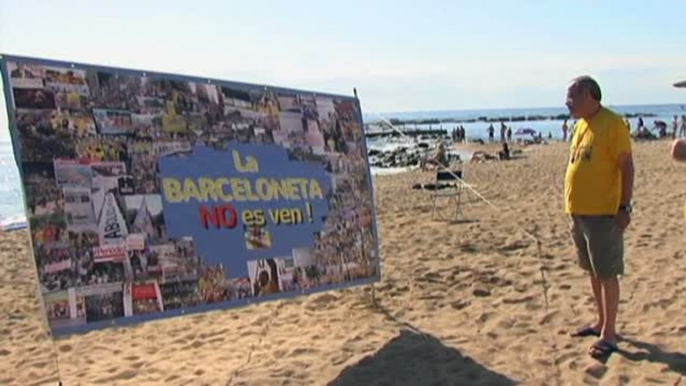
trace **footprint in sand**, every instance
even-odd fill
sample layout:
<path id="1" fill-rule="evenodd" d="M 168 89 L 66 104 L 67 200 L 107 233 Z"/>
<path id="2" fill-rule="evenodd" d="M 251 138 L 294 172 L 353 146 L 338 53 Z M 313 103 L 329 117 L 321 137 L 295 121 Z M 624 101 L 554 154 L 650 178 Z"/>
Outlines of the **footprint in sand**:
<path id="1" fill-rule="evenodd" d="M 172 382 L 180 378 L 180 377 L 176 375 L 173 375 L 169 377 L 163 381 L 167 383 Z"/>
<path id="2" fill-rule="evenodd" d="M 466 244 L 460 246 L 460 249 L 462 252 L 475 253 L 479 251 L 478 247 L 472 244 Z"/>
<path id="3" fill-rule="evenodd" d="M 554 267 L 553 266 L 553 270 L 560 271 L 568 268 L 568 265 L 564 263 L 562 263 L 558 265 Z"/>
<path id="4" fill-rule="evenodd" d="M 276 359 L 280 359 L 286 356 L 287 354 L 287 350 L 281 349 L 279 349 L 272 352 L 272 356 Z"/>
<path id="5" fill-rule="evenodd" d="M 486 297 L 491 295 L 491 293 L 489 290 L 481 288 L 478 288 L 473 290 L 473 295 L 477 297 Z"/>
<path id="6" fill-rule="evenodd" d="M 311 354 L 315 354 L 319 353 L 319 350 L 314 349 L 310 348 L 295 348 L 289 355 L 289 357 L 294 357 L 302 355 Z"/>
<path id="7" fill-rule="evenodd" d="M 560 355 L 554 360 L 555 365 L 559 365 L 564 363 L 569 360 L 579 355 L 577 352 L 568 352 Z"/>
<path id="8" fill-rule="evenodd" d="M 469 301 L 458 301 L 451 303 L 450 306 L 457 310 L 461 310 L 471 305 L 471 302 Z"/>
<path id="9" fill-rule="evenodd" d="M 483 312 L 477 319 L 477 321 L 481 323 L 484 323 L 490 319 L 495 315 L 495 312 Z"/>
<path id="10" fill-rule="evenodd" d="M 138 370 L 146 364 L 146 362 L 144 361 L 139 361 L 130 365 L 132 368 L 133 369 L 137 371 Z"/>
<path id="11" fill-rule="evenodd" d="M 608 367 L 602 364 L 594 363 L 594 364 L 587 366 L 584 370 L 585 373 L 598 380 L 602 379 L 608 370 Z"/>
<path id="12" fill-rule="evenodd" d="M 510 252 L 526 248 L 530 245 L 528 243 L 521 241 L 515 241 L 515 242 L 502 246 L 498 248 L 497 249 L 502 252 Z"/>
<path id="13" fill-rule="evenodd" d="M 513 319 L 501 319 L 497 324 L 498 329 L 506 330 L 511 328 L 514 326 L 515 322 Z"/>
<path id="14" fill-rule="evenodd" d="M 183 345 L 187 343 L 187 339 L 184 337 L 176 339 L 172 343 L 175 345 Z"/>
<path id="15" fill-rule="evenodd" d="M 479 278 L 479 279 L 481 283 L 494 285 L 498 287 L 503 287 L 507 286 L 512 285 L 512 281 L 508 279 L 500 279 L 499 277 L 495 276 L 488 276 L 491 274 L 484 273 L 484 275 Z"/>
<path id="16" fill-rule="evenodd" d="M 503 298 L 503 303 L 508 304 L 514 304 L 526 302 L 533 300 L 533 296 L 526 296 L 522 297 Z"/>
<path id="17" fill-rule="evenodd" d="M 197 349 L 201 347 L 206 343 L 202 341 L 195 341 L 188 346 L 193 349 Z"/>
<path id="18" fill-rule="evenodd" d="M 552 311 L 546 315 L 539 321 L 539 325 L 544 325 L 550 323 L 555 316 L 559 314 L 559 311 Z"/>

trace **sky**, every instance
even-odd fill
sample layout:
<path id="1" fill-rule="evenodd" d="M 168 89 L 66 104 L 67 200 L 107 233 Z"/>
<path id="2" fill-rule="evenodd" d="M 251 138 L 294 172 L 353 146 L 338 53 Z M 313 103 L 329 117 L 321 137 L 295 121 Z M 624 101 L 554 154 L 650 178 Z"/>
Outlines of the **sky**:
<path id="1" fill-rule="evenodd" d="M 666 0 L 650 5 L 644 1 L 537 0 L 399 1 L 344 0 L 238 1 L 168 0 L 162 1 L 0 0 L 0 53 L 174 73 L 350 95 L 357 88 L 364 114 L 405 111 L 563 106 L 568 80 L 580 74 L 592 75 L 600 82 L 606 104 L 641 104 L 686 103 L 686 91 L 671 86 L 675 81 L 686 80 L 686 50 L 682 39 L 686 36 L 686 0 Z M 7 137 L 4 103 L 0 109 L 0 137 Z"/>

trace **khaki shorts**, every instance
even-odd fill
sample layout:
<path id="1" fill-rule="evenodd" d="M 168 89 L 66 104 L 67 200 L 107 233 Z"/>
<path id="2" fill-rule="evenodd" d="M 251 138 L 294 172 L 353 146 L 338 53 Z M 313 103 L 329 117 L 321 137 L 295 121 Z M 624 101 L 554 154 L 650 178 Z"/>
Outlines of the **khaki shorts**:
<path id="1" fill-rule="evenodd" d="M 572 216 L 572 233 L 578 256 L 578 263 L 581 268 L 590 272 L 596 276 L 603 279 L 615 277 L 624 274 L 623 250 L 623 233 L 616 224 L 615 216 Z"/>

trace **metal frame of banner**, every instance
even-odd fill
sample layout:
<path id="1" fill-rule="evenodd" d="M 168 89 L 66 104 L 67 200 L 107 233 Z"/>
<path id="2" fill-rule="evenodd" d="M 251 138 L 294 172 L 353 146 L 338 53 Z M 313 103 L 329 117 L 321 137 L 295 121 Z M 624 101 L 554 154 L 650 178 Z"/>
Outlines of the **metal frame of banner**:
<path id="1" fill-rule="evenodd" d="M 371 166 L 368 157 L 367 137 L 365 134 L 365 129 L 360 101 L 358 95 L 357 88 L 353 88 L 353 94 L 358 106 L 359 116 L 360 122 L 359 122 L 363 135 L 361 142 L 363 147 L 363 151 L 367 160 L 367 185 L 369 186 L 372 203 L 372 209 L 373 229 L 377 242 L 375 250 L 377 262 L 377 274 L 380 282 L 381 278 L 381 271 L 380 240 L 378 229 L 376 209 L 376 198 L 371 171 Z M 375 290 L 375 285 L 376 281 L 370 283 L 370 293 L 371 299 L 370 299 L 372 307 L 376 308 L 377 306 Z"/>
<path id="2" fill-rule="evenodd" d="M 379 229 L 377 221 L 376 204 L 376 198 L 371 170 L 371 165 L 368 158 L 367 136 L 366 136 L 364 123 L 362 115 L 362 110 L 359 97 L 358 96 L 357 88 L 353 88 L 353 94 L 358 106 L 360 125 L 363 135 L 361 142 L 363 147 L 364 154 L 367 159 L 367 183 L 370 189 L 372 204 L 372 211 L 373 229 L 377 242 L 375 249 L 377 264 L 377 271 L 378 279 L 370 283 L 371 307 L 378 308 L 375 290 L 376 288 L 375 283 L 381 281 L 382 275 L 380 248 L 380 236 L 378 230 Z"/>

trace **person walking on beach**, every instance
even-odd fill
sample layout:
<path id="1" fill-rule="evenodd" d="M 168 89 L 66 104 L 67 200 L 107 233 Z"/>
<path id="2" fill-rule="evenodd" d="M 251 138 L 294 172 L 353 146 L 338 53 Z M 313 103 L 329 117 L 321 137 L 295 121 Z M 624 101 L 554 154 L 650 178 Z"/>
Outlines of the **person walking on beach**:
<path id="1" fill-rule="evenodd" d="M 567 136 L 568 128 L 567 119 L 565 119 L 562 126 L 563 140 L 565 143 L 567 140 Z"/>
<path id="2" fill-rule="evenodd" d="M 686 162 L 686 139 L 677 139 L 672 142 L 671 152 L 670 155 L 674 160 L 682 162 Z"/>
<path id="3" fill-rule="evenodd" d="M 670 155 L 675 161 L 682 162 L 686 162 L 686 139 L 681 138 L 675 139 L 672 143 Z M 682 210 L 683 210 L 684 219 L 686 220 L 686 205 L 684 205 Z M 675 123 L 677 117 L 675 115 Z"/>
<path id="4" fill-rule="evenodd" d="M 489 142 L 494 142 L 494 129 L 493 124 L 490 124 L 490 125 L 487 130 L 488 130 L 489 140 Z"/>
<path id="5" fill-rule="evenodd" d="M 620 293 L 618 276 L 624 274 L 623 249 L 623 233 L 630 223 L 632 210 L 631 203 L 634 173 L 630 136 L 623 119 L 618 115 L 601 104 L 601 90 L 597 82 L 591 77 L 583 76 L 574 79 L 568 89 L 566 104 L 572 116 L 577 119 L 570 148 L 570 156 L 565 179 L 565 195 L 566 213 L 571 216 L 573 241 L 576 248 L 580 267 L 589 272 L 591 286 L 598 311 L 598 320 L 596 324 L 579 329 L 571 336 L 599 336 L 598 340 L 589 348 L 589 355 L 598 358 L 605 357 L 617 350 L 616 322 Z"/>

